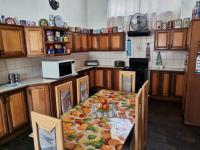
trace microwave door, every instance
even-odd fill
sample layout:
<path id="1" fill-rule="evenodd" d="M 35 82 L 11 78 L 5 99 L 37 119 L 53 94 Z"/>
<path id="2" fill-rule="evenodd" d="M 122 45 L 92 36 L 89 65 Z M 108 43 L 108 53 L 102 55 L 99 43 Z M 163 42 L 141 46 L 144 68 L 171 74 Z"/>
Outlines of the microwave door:
<path id="1" fill-rule="evenodd" d="M 64 63 L 59 63 L 59 73 L 60 77 L 66 76 L 72 74 L 72 67 L 71 62 L 62 62 Z"/>

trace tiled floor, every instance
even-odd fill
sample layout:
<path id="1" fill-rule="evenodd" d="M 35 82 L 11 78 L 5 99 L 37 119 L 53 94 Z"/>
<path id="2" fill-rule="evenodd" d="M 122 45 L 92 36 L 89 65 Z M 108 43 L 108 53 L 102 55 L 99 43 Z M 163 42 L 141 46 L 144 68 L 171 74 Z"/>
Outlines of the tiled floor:
<path id="1" fill-rule="evenodd" d="M 163 102 L 155 101 L 151 101 L 150 104 L 149 111 L 150 109 L 149 118 L 149 137 L 148 150 L 200 150 L 200 128 L 194 127 L 190 127 L 183 124 L 183 119 L 181 111 L 181 105 L 176 103 Z M 27 137 L 27 135 L 24 135 L 2 146 L 0 146 L 0 150 L 33 150 L 33 143 L 31 138 Z"/>

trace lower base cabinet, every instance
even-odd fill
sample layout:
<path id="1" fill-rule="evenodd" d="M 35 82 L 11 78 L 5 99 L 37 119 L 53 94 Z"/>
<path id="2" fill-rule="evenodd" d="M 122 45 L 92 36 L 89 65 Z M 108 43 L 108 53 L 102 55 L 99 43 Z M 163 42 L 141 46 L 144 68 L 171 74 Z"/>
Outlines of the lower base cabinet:
<path id="1" fill-rule="evenodd" d="M 49 90 L 49 85 L 35 85 L 37 86 L 32 86 L 27 88 L 28 97 L 29 111 L 29 112 L 33 111 L 43 114 L 51 116 L 51 110 Z"/>
<path id="2" fill-rule="evenodd" d="M 5 102 L 3 96 L 1 96 L 0 99 L 0 138 L 4 137 L 5 136 L 9 133 L 8 130 L 8 124 L 7 120 L 6 111 Z"/>
<path id="3" fill-rule="evenodd" d="M 185 84 L 185 73 L 180 71 L 163 71 L 151 70 L 150 73 L 150 97 L 154 99 L 168 100 L 175 101 L 180 101 L 182 100 L 184 96 Z"/>
<path id="4" fill-rule="evenodd" d="M 21 133 L 28 130 L 29 128 L 29 124 L 28 126 L 29 121 L 27 103 L 26 95 L 26 91 L 25 89 L 21 89 L 16 91 L 7 93 L 1 96 L 0 97 L 0 144 L 2 144 L 15 137 Z"/>

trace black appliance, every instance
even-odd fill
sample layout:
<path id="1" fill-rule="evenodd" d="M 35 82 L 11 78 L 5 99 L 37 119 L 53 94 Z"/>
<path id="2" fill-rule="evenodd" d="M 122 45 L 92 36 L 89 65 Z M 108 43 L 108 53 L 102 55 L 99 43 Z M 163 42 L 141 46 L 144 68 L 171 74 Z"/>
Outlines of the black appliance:
<path id="1" fill-rule="evenodd" d="M 139 90 L 145 82 L 147 79 L 148 81 L 148 62 L 149 62 L 148 58 L 129 58 L 129 66 L 124 68 L 125 71 L 135 71 L 136 73 L 136 83 L 135 92 L 138 92 Z"/>
<path id="2" fill-rule="evenodd" d="M 114 66 L 117 67 L 125 67 L 125 61 L 120 60 L 116 60 L 114 63 Z"/>

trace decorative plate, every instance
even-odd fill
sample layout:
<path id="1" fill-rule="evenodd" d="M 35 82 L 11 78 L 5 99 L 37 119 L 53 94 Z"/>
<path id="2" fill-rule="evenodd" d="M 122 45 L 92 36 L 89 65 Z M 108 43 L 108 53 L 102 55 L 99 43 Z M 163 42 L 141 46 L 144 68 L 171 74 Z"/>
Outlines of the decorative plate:
<path id="1" fill-rule="evenodd" d="M 42 26 L 48 26 L 48 21 L 45 19 L 40 19 L 39 21 L 39 25 Z"/>
<path id="2" fill-rule="evenodd" d="M 63 27 L 64 26 L 64 22 L 61 16 L 57 15 L 54 17 L 54 22 L 57 27 Z"/>
<path id="3" fill-rule="evenodd" d="M 11 24 L 15 25 L 16 23 L 14 19 L 9 17 L 10 18 L 6 18 L 5 21 L 6 24 Z"/>

